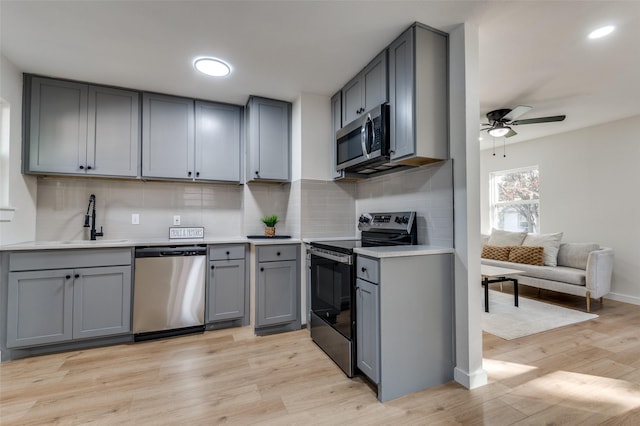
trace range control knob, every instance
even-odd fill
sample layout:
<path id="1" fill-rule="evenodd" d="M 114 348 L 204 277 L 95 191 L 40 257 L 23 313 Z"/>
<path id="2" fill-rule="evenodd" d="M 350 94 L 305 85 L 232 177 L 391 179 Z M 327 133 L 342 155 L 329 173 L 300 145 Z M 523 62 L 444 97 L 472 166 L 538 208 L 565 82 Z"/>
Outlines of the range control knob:
<path id="1" fill-rule="evenodd" d="M 403 219 L 398 216 L 396 216 L 395 219 L 395 223 L 401 224 L 402 222 L 403 224 Z"/>
<path id="2" fill-rule="evenodd" d="M 408 224 L 409 220 L 409 218 L 405 216 L 401 219 L 401 220 L 403 224 Z"/>
<path id="3" fill-rule="evenodd" d="M 362 223 L 368 223 L 370 222 L 370 218 L 364 215 L 361 215 L 359 218 L 359 222 Z"/>

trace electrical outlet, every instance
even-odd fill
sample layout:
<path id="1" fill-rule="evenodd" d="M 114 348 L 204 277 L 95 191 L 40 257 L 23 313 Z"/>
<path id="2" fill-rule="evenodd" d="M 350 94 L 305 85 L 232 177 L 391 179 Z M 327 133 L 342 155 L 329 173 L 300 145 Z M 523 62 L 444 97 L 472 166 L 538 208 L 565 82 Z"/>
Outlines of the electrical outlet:
<path id="1" fill-rule="evenodd" d="M 131 223 L 134 225 L 138 225 L 140 222 L 140 215 L 136 213 L 133 213 L 131 219 Z"/>
<path id="2" fill-rule="evenodd" d="M 178 215 L 174 215 L 173 218 L 173 225 L 180 225 L 181 223 L 181 217 Z"/>

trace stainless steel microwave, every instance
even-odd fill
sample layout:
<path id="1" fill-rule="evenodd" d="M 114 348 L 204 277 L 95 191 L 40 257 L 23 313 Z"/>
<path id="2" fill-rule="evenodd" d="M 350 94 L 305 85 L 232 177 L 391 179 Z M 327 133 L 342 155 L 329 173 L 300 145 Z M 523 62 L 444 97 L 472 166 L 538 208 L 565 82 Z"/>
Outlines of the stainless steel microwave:
<path id="1" fill-rule="evenodd" d="M 336 132 L 337 153 L 336 158 L 336 169 L 353 173 L 368 174 L 386 170 L 393 167 L 389 165 L 389 104 L 380 104 Z"/>

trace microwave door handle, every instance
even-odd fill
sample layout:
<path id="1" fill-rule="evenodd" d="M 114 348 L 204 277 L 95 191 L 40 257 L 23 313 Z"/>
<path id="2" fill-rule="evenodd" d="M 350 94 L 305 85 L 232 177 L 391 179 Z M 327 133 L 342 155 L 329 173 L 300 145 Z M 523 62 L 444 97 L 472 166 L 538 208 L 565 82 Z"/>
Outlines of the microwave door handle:
<path id="1" fill-rule="evenodd" d="M 368 114 L 364 123 L 361 128 L 361 146 L 363 154 L 363 155 L 366 159 L 370 159 L 370 154 L 367 148 L 368 132 L 368 123 L 371 122 L 371 118 L 370 114 Z"/>

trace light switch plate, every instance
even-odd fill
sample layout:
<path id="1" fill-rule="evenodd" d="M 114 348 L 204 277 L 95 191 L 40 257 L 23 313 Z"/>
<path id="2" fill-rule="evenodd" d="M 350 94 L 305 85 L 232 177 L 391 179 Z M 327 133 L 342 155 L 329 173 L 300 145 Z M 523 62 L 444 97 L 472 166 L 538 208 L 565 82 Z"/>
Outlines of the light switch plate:
<path id="1" fill-rule="evenodd" d="M 139 214 L 135 213 L 132 214 L 131 223 L 134 225 L 138 225 L 140 222 L 140 218 Z"/>

